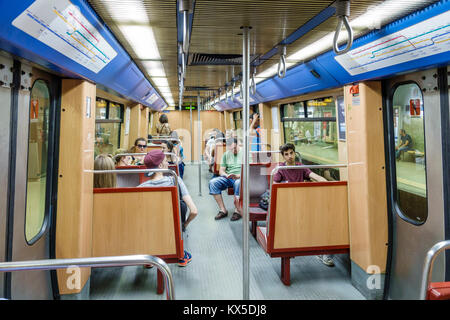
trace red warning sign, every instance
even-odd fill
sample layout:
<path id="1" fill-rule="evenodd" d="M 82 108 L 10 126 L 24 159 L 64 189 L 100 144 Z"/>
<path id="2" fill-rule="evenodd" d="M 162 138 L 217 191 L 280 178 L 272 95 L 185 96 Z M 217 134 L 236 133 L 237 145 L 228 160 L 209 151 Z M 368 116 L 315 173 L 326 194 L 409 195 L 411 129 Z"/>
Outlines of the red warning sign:
<path id="1" fill-rule="evenodd" d="M 39 103 L 38 99 L 33 99 L 31 100 L 30 113 L 30 119 L 38 119 L 39 113 Z"/>

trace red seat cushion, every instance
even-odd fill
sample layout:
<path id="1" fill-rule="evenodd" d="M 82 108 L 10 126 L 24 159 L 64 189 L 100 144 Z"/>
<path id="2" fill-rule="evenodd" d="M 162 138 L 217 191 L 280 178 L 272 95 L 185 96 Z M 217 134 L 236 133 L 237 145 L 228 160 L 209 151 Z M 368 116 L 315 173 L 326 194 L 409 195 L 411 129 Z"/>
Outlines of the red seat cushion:
<path id="1" fill-rule="evenodd" d="M 427 296 L 427 300 L 450 300 L 450 282 L 437 282 L 435 283 L 430 283 L 428 290 Z"/>
<path id="2" fill-rule="evenodd" d="M 258 227 L 257 230 L 257 240 L 259 244 L 263 247 L 264 251 L 268 252 L 267 251 L 267 228 L 265 227 Z"/>
<path id="3" fill-rule="evenodd" d="M 265 221 L 267 216 L 267 211 L 262 209 L 258 207 L 249 207 L 249 219 L 252 221 Z"/>

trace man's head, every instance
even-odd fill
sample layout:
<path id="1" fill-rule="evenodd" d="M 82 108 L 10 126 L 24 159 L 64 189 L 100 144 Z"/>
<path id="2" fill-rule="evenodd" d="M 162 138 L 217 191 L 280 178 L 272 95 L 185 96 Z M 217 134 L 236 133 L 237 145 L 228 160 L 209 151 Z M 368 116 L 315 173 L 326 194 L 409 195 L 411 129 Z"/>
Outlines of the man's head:
<path id="1" fill-rule="evenodd" d="M 406 131 L 404 129 L 400 129 L 400 132 L 401 136 L 405 136 L 406 135 Z"/>
<path id="2" fill-rule="evenodd" d="M 280 150 L 281 154 L 286 162 L 287 165 L 295 165 L 295 147 L 294 145 L 290 143 L 286 143 L 280 147 Z"/>
<path id="3" fill-rule="evenodd" d="M 146 139 L 141 137 L 135 140 L 134 146 L 136 147 L 135 149 L 139 152 L 145 153 L 144 152 L 146 151 L 147 143 Z"/>
<path id="4" fill-rule="evenodd" d="M 227 148 L 231 151 L 236 155 L 239 151 L 239 147 L 238 143 L 237 138 L 229 138 L 227 141 Z"/>
<path id="5" fill-rule="evenodd" d="M 150 169 L 167 169 L 168 167 L 168 163 L 164 154 L 162 150 L 156 149 L 154 149 L 147 153 L 147 154 L 144 159 L 144 163 L 147 168 Z"/>

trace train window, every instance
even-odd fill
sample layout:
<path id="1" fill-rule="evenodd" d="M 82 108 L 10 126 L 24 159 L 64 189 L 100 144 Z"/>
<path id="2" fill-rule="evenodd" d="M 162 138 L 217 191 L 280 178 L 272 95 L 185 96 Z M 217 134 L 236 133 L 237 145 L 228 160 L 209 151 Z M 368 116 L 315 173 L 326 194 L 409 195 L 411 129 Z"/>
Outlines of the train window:
<path id="1" fill-rule="evenodd" d="M 49 88 L 46 82 L 42 80 L 38 80 L 34 82 L 31 92 L 30 103 L 29 134 L 28 143 L 27 182 L 26 205 L 25 232 L 25 236 L 27 243 L 32 244 L 40 237 L 44 224 L 46 209 L 47 171 L 48 139 L 49 123 L 50 101 L 50 93 Z"/>
<path id="2" fill-rule="evenodd" d="M 335 99 L 331 97 L 316 99 L 283 105 L 281 107 L 285 143 L 291 143 L 295 145 L 297 150 L 301 155 L 303 162 L 311 164 L 338 163 L 338 152 Z"/>
<path id="3" fill-rule="evenodd" d="M 120 143 L 121 125 L 123 121 L 123 112 L 124 106 L 120 104 L 109 101 L 103 99 L 97 98 L 96 109 L 96 131 L 94 153 L 95 157 L 100 154 L 104 153 L 111 154 L 120 147 Z"/>
<path id="4" fill-rule="evenodd" d="M 107 101 L 106 101 L 102 99 L 97 99 L 96 104 L 96 119 L 106 119 L 107 117 Z"/>
<path id="5" fill-rule="evenodd" d="M 393 116 L 395 147 L 396 188 L 395 191 L 397 205 L 400 210 L 399 214 L 402 219 L 415 224 L 421 224 L 425 222 L 428 215 L 427 204 L 426 168 L 425 155 L 424 114 L 424 108 L 422 92 L 419 86 L 415 83 L 400 84 L 395 90 L 392 98 L 393 104 Z"/>
<path id="6" fill-rule="evenodd" d="M 122 119 L 122 114 L 121 116 L 122 109 L 122 105 L 116 103 L 110 102 L 109 104 L 108 119 L 114 119 L 118 120 Z"/>

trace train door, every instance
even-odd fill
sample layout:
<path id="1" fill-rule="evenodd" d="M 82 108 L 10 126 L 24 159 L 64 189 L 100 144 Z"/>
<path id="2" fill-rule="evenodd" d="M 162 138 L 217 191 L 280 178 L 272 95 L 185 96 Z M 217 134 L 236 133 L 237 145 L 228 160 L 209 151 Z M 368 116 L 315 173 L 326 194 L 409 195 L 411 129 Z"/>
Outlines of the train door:
<path id="1" fill-rule="evenodd" d="M 444 186 L 446 173 L 443 168 L 444 160 L 448 159 L 448 154 L 443 153 L 443 136 L 441 127 L 442 121 L 448 121 L 448 112 L 443 112 L 448 106 L 441 103 L 441 90 L 445 90 L 439 85 L 440 73 L 447 72 L 447 69 L 432 69 L 401 76 L 388 80 L 385 85 L 386 93 L 387 144 L 389 169 L 388 197 L 390 204 L 392 243 L 392 252 L 390 264 L 389 288 L 388 297 L 392 299 L 419 299 L 421 274 L 426 253 L 434 244 L 445 239 Z M 444 281 L 446 265 L 442 254 L 434 264 L 433 281 Z"/>
<path id="2" fill-rule="evenodd" d="M 7 123 L 9 142 L 9 161 L 1 164 L 8 163 L 9 167 L 6 227 L 5 234 L 6 244 L 5 261 L 16 261 L 46 259 L 50 258 L 50 229 L 52 217 L 52 213 L 56 207 L 53 193 L 55 182 L 54 176 L 57 152 L 55 151 L 56 115 L 56 105 L 59 94 L 58 90 L 58 79 L 53 76 L 34 67 L 25 62 L 13 61 L 13 81 L 9 90 L 11 97 L 9 106 L 2 99 L 2 110 L 9 110 L 9 120 L 1 119 Z M 4 281 L 4 296 L 9 299 L 52 299 L 51 279 L 49 271 L 21 271 L 6 274 Z"/>

